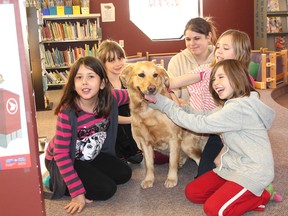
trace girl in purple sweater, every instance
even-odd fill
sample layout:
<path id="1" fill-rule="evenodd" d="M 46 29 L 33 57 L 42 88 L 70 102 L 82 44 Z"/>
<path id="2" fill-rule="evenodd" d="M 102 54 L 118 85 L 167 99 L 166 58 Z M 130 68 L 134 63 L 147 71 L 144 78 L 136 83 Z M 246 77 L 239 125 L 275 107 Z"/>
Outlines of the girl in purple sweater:
<path id="1" fill-rule="evenodd" d="M 68 81 L 64 89 L 64 92 L 60 102 L 55 111 L 57 115 L 56 134 L 47 147 L 46 154 L 45 163 L 51 177 L 49 187 L 52 192 L 53 190 L 52 198 L 59 198 L 64 195 L 70 195 L 72 199 L 70 203 L 65 206 L 66 212 L 71 214 L 82 211 L 87 203 L 91 203 L 94 200 L 104 200 L 108 199 L 114 195 L 118 184 L 123 184 L 130 180 L 132 174 L 132 170 L 129 166 L 118 159 L 115 155 L 115 146 L 118 122 L 117 118 L 118 114 L 118 106 L 125 104 L 129 102 L 128 94 L 126 90 L 112 90 L 101 61 L 91 56 L 87 56 L 79 59 L 71 68 Z"/>

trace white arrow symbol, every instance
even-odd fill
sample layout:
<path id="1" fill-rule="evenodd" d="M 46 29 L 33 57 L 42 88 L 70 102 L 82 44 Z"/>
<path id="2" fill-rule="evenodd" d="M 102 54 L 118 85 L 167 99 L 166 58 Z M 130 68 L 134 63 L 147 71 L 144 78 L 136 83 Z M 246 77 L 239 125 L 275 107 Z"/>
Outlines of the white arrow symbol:
<path id="1" fill-rule="evenodd" d="M 16 113 L 18 109 L 18 105 L 17 101 L 13 98 L 9 98 L 6 104 L 6 108 L 9 114 L 14 114 Z"/>

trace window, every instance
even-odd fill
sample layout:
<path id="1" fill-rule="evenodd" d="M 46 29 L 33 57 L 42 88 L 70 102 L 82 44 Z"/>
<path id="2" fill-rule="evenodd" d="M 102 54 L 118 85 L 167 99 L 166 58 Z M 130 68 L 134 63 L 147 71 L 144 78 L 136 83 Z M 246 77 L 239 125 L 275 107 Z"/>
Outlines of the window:
<path id="1" fill-rule="evenodd" d="M 144 33 L 152 40 L 173 40 L 182 38 L 184 29 L 187 22 L 192 18 L 202 16 L 202 0 L 129 0 L 130 20 Z"/>

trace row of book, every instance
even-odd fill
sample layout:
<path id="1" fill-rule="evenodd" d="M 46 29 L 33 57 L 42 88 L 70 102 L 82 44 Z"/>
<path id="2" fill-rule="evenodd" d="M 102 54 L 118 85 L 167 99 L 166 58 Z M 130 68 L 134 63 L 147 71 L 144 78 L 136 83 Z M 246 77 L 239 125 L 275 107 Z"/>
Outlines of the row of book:
<path id="1" fill-rule="evenodd" d="M 67 70 L 59 72 L 60 71 L 54 70 L 56 71 L 51 71 L 47 72 L 47 70 L 44 75 L 47 77 L 47 84 L 50 85 L 52 84 L 63 85 L 66 83 L 67 83 L 68 78 L 69 74 L 69 71 Z"/>
<path id="2" fill-rule="evenodd" d="M 41 53 L 41 55 L 45 62 L 45 67 L 47 68 L 66 67 L 70 67 L 75 61 L 81 57 L 88 56 L 92 56 L 96 57 L 97 50 L 97 46 L 98 45 L 94 44 L 91 49 L 89 44 L 84 44 L 84 48 L 80 47 L 73 47 L 75 48 L 70 47 L 66 50 L 61 51 L 57 48 L 51 48 L 51 50 L 45 50 L 45 48 L 42 44 L 40 47 Z"/>
<path id="3" fill-rule="evenodd" d="M 95 40 L 99 38 L 98 32 L 101 31 L 97 26 L 97 21 L 92 22 L 88 19 L 83 23 L 82 23 L 78 21 L 73 23 L 71 22 L 66 22 L 62 23 L 58 22 L 46 21 L 45 25 L 42 26 L 41 33 L 42 41 L 56 41 L 77 40 L 88 40 L 95 39 Z"/>

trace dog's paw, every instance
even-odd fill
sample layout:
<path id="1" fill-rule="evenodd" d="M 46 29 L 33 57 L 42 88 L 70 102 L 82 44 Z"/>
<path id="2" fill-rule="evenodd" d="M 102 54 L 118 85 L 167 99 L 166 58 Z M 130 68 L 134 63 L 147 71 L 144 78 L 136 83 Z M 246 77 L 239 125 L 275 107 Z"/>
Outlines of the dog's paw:
<path id="1" fill-rule="evenodd" d="M 171 179 L 167 178 L 164 185 L 165 185 L 166 188 L 171 188 L 176 186 L 177 184 L 177 180 L 173 179 Z"/>
<path id="2" fill-rule="evenodd" d="M 152 180 L 143 180 L 141 184 L 141 187 L 144 189 L 153 187 L 153 185 L 154 181 Z"/>
<path id="3" fill-rule="evenodd" d="M 189 157 L 180 157 L 178 165 L 178 168 L 182 168 L 183 166 L 186 162 L 188 158 Z"/>

